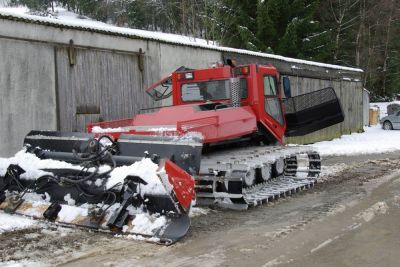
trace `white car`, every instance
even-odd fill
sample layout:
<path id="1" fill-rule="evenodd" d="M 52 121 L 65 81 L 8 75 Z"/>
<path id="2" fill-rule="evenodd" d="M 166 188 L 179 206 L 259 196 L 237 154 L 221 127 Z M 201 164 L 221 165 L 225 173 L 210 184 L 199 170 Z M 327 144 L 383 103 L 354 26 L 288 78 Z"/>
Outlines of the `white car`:
<path id="1" fill-rule="evenodd" d="M 394 114 L 383 117 L 380 121 L 384 130 L 387 130 L 400 129 L 400 111 L 398 111 L 394 113 Z"/>

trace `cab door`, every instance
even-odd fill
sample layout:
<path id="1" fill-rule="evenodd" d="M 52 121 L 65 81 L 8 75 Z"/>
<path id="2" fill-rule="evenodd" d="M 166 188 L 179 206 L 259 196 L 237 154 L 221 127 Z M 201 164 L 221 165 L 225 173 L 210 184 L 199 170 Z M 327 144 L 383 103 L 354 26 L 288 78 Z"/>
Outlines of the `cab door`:
<path id="1" fill-rule="evenodd" d="M 276 69 L 264 68 L 260 67 L 259 74 L 259 82 L 260 95 L 260 108 L 259 112 L 260 116 L 260 121 L 265 127 L 278 141 L 282 143 L 282 139 L 284 135 L 285 129 L 285 120 L 283 114 L 280 92 L 278 88 Z"/>

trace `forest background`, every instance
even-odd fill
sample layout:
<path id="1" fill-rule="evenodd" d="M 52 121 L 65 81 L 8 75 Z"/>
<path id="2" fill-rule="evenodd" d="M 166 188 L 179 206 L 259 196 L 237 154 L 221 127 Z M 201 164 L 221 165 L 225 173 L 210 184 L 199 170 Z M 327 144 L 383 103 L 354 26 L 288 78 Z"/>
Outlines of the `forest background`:
<path id="1" fill-rule="evenodd" d="M 26 5 L 32 13 L 46 16 L 53 12 L 55 6 L 61 6 L 80 15 L 115 25 L 146 30 L 180 34 L 215 41 L 220 45 L 282 55 L 297 58 L 360 68 L 364 70 L 363 84 L 371 93 L 371 100 L 389 100 L 400 93 L 400 0 L 224 0 L 53 0 L 10 0 L 9 5 Z"/>

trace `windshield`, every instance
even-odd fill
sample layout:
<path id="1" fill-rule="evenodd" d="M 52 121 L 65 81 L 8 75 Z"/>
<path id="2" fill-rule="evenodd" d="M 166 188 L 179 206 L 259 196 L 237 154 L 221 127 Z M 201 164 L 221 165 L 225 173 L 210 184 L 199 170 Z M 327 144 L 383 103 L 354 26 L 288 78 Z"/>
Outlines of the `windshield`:
<path id="1" fill-rule="evenodd" d="M 186 102 L 195 101 L 220 100 L 230 99 L 230 84 L 228 79 L 226 80 L 215 80 L 200 82 L 186 83 L 181 86 L 181 94 L 182 100 Z M 240 79 L 240 83 L 242 98 L 247 98 L 247 82 L 245 78 Z"/>
<path id="2" fill-rule="evenodd" d="M 172 81 L 171 77 L 168 77 L 166 78 L 158 83 L 157 83 L 146 89 L 146 91 L 155 101 L 159 101 L 160 100 L 165 99 L 171 96 L 172 92 Z"/>

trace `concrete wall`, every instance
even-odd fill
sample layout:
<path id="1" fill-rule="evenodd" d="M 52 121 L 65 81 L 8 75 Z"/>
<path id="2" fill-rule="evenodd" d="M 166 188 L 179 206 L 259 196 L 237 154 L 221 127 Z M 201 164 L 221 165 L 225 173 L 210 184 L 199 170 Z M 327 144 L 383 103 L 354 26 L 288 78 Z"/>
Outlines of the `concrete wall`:
<path id="1" fill-rule="evenodd" d="M 361 73 L 301 64 L 295 64 L 276 59 L 272 59 L 167 43 L 154 40 L 147 40 L 107 33 L 94 32 L 86 30 L 29 21 L 25 22 L 18 18 L 0 18 L 0 92 L 1 100 L 0 134 L 6 142 L 0 142 L 0 156 L 7 156 L 18 151 L 21 147 L 24 135 L 32 129 L 41 129 L 75 131 L 82 131 L 85 124 L 90 121 L 107 120 L 128 117 L 138 113 L 141 109 L 169 104 L 167 100 L 162 103 L 154 103 L 143 89 L 183 65 L 194 68 L 203 68 L 227 58 L 236 58 L 243 63 L 269 63 L 275 65 L 281 73 L 290 77 L 294 95 L 319 89 L 328 86 L 333 86 L 341 99 L 346 113 L 346 121 L 339 126 L 334 126 L 301 139 L 290 139 L 291 142 L 308 143 L 317 140 L 334 138 L 343 134 L 362 130 L 362 111 L 359 107 L 362 103 L 360 83 L 354 81 L 360 78 Z"/>

